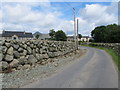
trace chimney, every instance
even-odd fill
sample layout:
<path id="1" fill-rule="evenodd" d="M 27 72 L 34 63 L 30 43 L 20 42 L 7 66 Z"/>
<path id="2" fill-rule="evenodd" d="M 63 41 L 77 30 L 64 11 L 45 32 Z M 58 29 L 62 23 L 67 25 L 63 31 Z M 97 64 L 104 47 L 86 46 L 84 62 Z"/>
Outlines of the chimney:
<path id="1" fill-rule="evenodd" d="M 25 34 L 26 34 L 25 30 L 24 33 Z"/>

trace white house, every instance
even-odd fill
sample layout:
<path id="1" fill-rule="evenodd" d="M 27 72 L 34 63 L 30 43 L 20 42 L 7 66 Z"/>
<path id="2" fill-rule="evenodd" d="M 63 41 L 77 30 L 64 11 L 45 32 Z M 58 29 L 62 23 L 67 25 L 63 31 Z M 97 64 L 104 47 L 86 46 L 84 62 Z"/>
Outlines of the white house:
<path id="1" fill-rule="evenodd" d="M 92 39 L 88 36 L 82 36 L 81 40 L 79 37 L 78 40 L 78 41 L 89 42 L 90 39 Z M 67 41 L 74 41 L 74 36 L 68 36 L 67 39 Z"/>
<path id="2" fill-rule="evenodd" d="M 80 38 L 79 41 L 88 42 L 90 41 L 88 40 L 92 39 L 88 36 L 82 36 L 81 40 Z"/>

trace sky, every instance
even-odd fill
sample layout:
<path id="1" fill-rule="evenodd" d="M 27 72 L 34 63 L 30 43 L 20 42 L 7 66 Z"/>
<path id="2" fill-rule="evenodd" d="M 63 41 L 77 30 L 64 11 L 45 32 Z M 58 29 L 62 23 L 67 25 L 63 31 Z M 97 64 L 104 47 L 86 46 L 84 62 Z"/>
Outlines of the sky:
<path id="1" fill-rule="evenodd" d="M 2 30 L 23 31 L 30 32 L 34 33 L 38 31 L 45 34 L 49 33 L 49 30 L 54 29 L 55 31 L 59 30 L 63 30 L 67 35 L 73 35 L 74 33 L 74 21 L 73 6 L 76 10 L 76 19 L 80 20 L 79 21 L 79 33 L 86 36 L 87 35 L 91 36 L 91 31 L 97 26 L 112 24 L 116 23 L 117 25 L 118 21 L 118 6 L 117 8 L 118 3 L 116 2 L 3 2 L 1 3 L 0 12 L 0 33 L 2 33 Z"/>

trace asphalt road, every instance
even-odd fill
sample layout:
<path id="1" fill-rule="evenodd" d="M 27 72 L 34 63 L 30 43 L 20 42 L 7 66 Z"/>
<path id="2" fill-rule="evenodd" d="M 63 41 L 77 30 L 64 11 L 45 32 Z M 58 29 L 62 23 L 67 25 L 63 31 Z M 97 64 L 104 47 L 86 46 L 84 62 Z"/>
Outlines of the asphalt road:
<path id="1" fill-rule="evenodd" d="M 105 51 L 93 48 L 87 47 L 80 47 L 83 49 L 87 49 L 88 51 L 85 55 L 77 60 L 76 59 L 73 63 L 66 66 L 59 71 L 59 72 L 52 76 L 45 79 L 41 80 L 38 81 L 23 87 L 24 88 L 118 88 L 118 72 L 117 72 L 115 64 L 114 64 L 112 59 L 110 55 L 108 55 Z"/>

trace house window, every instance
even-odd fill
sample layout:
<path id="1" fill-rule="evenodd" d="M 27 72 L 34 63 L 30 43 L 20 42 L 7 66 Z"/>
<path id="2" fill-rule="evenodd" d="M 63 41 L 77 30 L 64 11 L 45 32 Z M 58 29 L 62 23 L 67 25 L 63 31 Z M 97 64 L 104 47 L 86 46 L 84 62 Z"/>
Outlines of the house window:
<path id="1" fill-rule="evenodd" d="M 12 40 L 18 40 L 18 36 L 17 35 L 13 35 L 12 38 Z"/>

